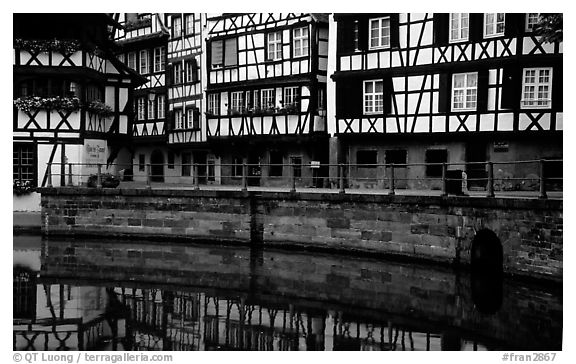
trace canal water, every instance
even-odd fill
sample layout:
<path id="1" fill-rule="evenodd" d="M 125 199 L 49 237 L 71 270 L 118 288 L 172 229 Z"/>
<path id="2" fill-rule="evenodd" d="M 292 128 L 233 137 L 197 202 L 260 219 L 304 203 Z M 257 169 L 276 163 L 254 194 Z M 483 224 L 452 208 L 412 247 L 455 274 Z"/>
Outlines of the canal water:
<path id="1" fill-rule="evenodd" d="M 515 281 L 506 277 L 490 277 L 434 266 L 391 262 L 377 259 L 305 252 L 253 249 L 247 247 L 97 240 L 44 240 L 36 236 L 14 236 L 14 307 L 13 342 L 14 350 L 398 350 L 562 350 L 562 287 Z"/>

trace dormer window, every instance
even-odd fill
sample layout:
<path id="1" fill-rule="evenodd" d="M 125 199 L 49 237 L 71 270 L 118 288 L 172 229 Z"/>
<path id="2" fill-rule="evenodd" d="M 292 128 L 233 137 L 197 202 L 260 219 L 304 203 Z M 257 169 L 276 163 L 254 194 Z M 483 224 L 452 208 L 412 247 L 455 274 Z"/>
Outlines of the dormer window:
<path id="1" fill-rule="evenodd" d="M 390 48 L 390 17 L 383 17 L 385 18 L 370 19 L 369 23 L 370 39 L 370 45 L 369 49 Z M 357 41 L 354 42 L 357 44 Z"/>

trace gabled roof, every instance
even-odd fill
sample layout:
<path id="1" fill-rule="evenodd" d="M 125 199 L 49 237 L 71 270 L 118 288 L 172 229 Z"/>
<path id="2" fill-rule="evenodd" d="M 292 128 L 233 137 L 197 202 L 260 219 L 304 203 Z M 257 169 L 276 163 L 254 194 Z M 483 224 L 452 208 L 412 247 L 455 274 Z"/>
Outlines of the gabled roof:
<path id="1" fill-rule="evenodd" d="M 310 14 L 314 20 L 314 21 L 324 23 L 328 23 L 329 21 L 329 13 L 310 13 Z"/>

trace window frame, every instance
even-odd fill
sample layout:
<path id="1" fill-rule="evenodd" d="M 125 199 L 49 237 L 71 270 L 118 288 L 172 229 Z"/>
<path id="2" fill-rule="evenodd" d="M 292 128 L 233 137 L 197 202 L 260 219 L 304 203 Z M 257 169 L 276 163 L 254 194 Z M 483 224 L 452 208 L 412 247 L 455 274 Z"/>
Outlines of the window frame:
<path id="1" fill-rule="evenodd" d="M 194 81 L 194 68 L 193 61 L 190 60 L 185 62 L 185 80 L 183 80 L 187 83 L 193 83 Z"/>
<path id="2" fill-rule="evenodd" d="M 533 32 L 534 30 L 534 26 L 538 24 L 539 22 L 540 17 L 540 13 L 526 13 L 525 30 L 525 31 L 529 32 Z M 535 24 L 531 26 L 530 21 L 530 15 L 532 14 L 536 14 L 536 22 Z"/>
<path id="3" fill-rule="evenodd" d="M 37 187 L 38 183 L 38 162 L 37 145 L 34 143 L 13 143 L 13 181 L 25 182 L 29 180 L 32 187 Z M 22 178 L 23 170 L 26 170 L 25 174 L 31 178 Z M 26 158 L 23 157 L 23 148 L 26 148 Z M 19 178 L 14 178 L 15 171 Z M 26 159 L 26 163 L 22 163 L 24 159 Z M 14 159 L 18 160 L 14 164 Z M 17 157 L 15 158 L 15 153 L 17 153 Z"/>
<path id="4" fill-rule="evenodd" d="M 184 114 L 181 108 L 176 108 L 178 109 L 174 109 L 174 129 L 177 130 L 181 130 L 185 129 L 184 126 Z"/>
<path id="5" fill-rule="evenodd" d="M 166 50 L 164 46 L 159 46 L 161 47 L 155 47 L 154 50 L 154 72 L 161 72 L 165 71 L 166 65 L 165 54 L 166 56 Z"/>
<path id="6" fill-rule="evenodd" d="M 131 69 L 136 70 L 137 62 L 136 52 L 134 50 L 133 52 L 129 52 L 127 53 L 126 62 L 127 67 Z M 132 67 L 131 65 L 132 63 Z"/>
<path id="7" fill-rule="evenodd" d="M 149 51 L 146 49 L 139 51 L 139 73 L 142 75 L 148 74 L 150 72 L 149 57 Z"/>
<path id="8" fill-rule="evenodd" d="M 468 41 L 470 37 L 470 13 L 451 13 L 449 15 L 449 43 L 458 43 Z M 458 15 L 458 30 L 459 38 L 452 38 L 453 30 L 452 26 L 453 24 L 453 16 L 456 14 Z M 462 23 L 463 14 L 467 14 L 468 26 L 466 27 L 467 33 L 466 37 L 461 36 L 463 30 Z"/>
<path id="9" fill-rule="evenodd" d="M 306 24 L 306 26 L 297 27 L 292 29 L 292 54 L 293 58 L 305 57 L 309 56 L 310 48 L 309 32 L 309 28 Z M 303 32 L 297 36 L 296 33 L 298 30 Z M 301 42 L 301 46 L 297 47 L 297 42 Z M 297 54 L 297 49 L 302 54 Z M 305 30 L 305 35 L 303 31 L 303 30 Z M 307 45 L 304 47 L 304 43 Z M 304 53 L 304 49 L 307 51 Z"/>
<path id="10" fill-rule="evenodd" d="M 425 150 L 425 164 L 426 162 L 425 171 L 425 176 L 429 178 L 438 178 L 442 177 L 442 165 L 432 164 L 433 163 L 448 163 L 449 159 L 449 154 L 447 148 L 431 148 Z M 444 162 L 434 162 L 430 161 L 429 153 L 439 153 L 444 152 L 446 158 Z"/>
<path id="11" fill-rule="evenodd" d="M 243 91 L 233 91 L 231 92 L 230 93 L 230 105 L 229 114 L 232 115 L 243 114 L 245 111 L 245 92 Z"/>
<path id="12" fill-rule="evenodd" d="M 487 39 L 492 38 L 504 36 L 505 32 L 505 24 L 506 14 L 504 13 L 485 13 L 484 15 L 483 26 L 483 38 Z M 487 31 L 488 24 L 487 22 L 487 18 L 490 14 L 494 15 L 494 21 L 492 24 L 494 31 L 494 33 L 490 33 L 490 35 Z M 502 31 L 500 32 L 497 31 L 499 22 L 500 23 L 502 24 Z M 503 17 L 502 21 L 498 21 L 498 15 L 501 15 L 499 14 L 503 15 Z"/>
<path id="13" fill-rule="evenodd" d="M 266 59 L 270 61 L 281 60 L 283 56 L 283 32 L 281 29 L 280 31 L 270 32 L 266 34 Z M 275 46 L 274 57 L 270 57 L 271 52 L 270 51 L 271 46 Z M 274 35 L 275 37 L 272 41 L 269 37 Z"/>
<path id="14" fill-rule="evenodd" d="M 291 169 L 291 175 L 293 172 L 293 177 L 296 178 L 302 178 L 303 163 L 303 159 L 302 155 L 290 155 L 289 158 L 289 162 Z M 299 160 L 299 163 L 294 163 L 295 160 Z"/>
<path id="15" fill-rule="evenodd" d="M 369 49 L 370 50 L 383 49 L 387 49 L 391 48 L 391 20 L 389 16 L 386 17 L 372 18 L 369 19 L 368 24 Z M 374 21 L 378 21 L 378 38 L 372 38 L 372 25 Z M 388 21 L 388 36 L 383 38 L 382 34 L 382 30 L 386 28 L 382 26 L 384 20 Z M 378 39 L 378 45 L 374 46 L 372 44 L 372 39 Z M 388 43 L 383 45 L 383 39 L 388 38 Z"/>
<path id="16" fill-rule="evenodd" d="M 176 16 L 172 18 L 172 35 L 174 38 L 183 36 L 182 35 L 183 33 L 182 23 L 183 25 L 182 17 L 180 16 Z M 176 24 L 177 20 L 179 22 L 178 27 Z"/>
<path id="17" fill-rule="evenodd" d="M 148 120 L 155 119 L 155 113 L 156 109 L 155 100 L 148 99 L 147 102 L 147 118 Z"/>
<path id="18" fill-rule="evenodd" d="M 207 95 L 207 113 L 210 115 L 219 115 L 220 113 L 220 94 L 218 93 L 211 93 Z"/>
<path id="19" fill-rule="evenodd" d="M 195 31 L 195 18 L 194 14 L 188 14 L 184 15 L 184 26 L 185 24 L 184 31 L 185 35 L 193 35 Z M 191 24 L 191 29 L 192 31 L 190 32 L 189 24 Z M 190 20 L 191 18 L 191 22 Z"/>
<path id="20" fill-rule="evenodd" d="M 299 113 L 300 109 L 301 99 L 301 87 L 299 86 L 291 86 L 287 87 L 284 87 L 283 91 L 284 93 L 284 101 L 283 99 L 284 105 L 283 103 L 284 108 L 294 108 L 296 112 L 297 110 Z M 288 98 L 290 98 L 290 102 L 288 102 Z M 292 92 L 287 92 L 290 90 Z"/>
<path id="21" fill-rule="evenodd" d="M 156 98 L 156 115 L 158 119 L 164 119 L 165 117 L 165 96 L 163 95 L 157 95 Z"/>
<path id="22" fill-rule="evenodd" d="M 138 163 L 138 169 L 140 172 L 144 172 L 145 171 L 146 161 L 146 155 L 141 153 L 139 154 Z"/>
<path id="23" fill-rule="evenodd" d="M 521 109 L 551 109 L 552 107 L 553 76 L 553 67 L 530 67 L 528 68 L 523 68 L 522 73 L 522 91 L 520 103 Z M 532 99 L 532 102 L 538 103 L 544 100 L 547 101 L 547 105 L 535 105 L 531 104 L 529 105 L 525 104 L 527 100 L 525 98 L 526 90 L 526 86 L 528 86 L 526 82 L 526 71 L 536 71 L 536 74 L 534 76 L 535 82 L 528 84 L 534 87 L 534 94 L 536 95 L 540 94 L 538 90 L 540 86 L 546 85 L 548 88 L 548 99 L 542 99 L 538 98 Z M 540 83 L 540 72 L 545 70 L 549 71 L 547 83 Z"/>
<path id="24" fill-rule="evenodd" d="M 384 113 L 384 82 L 380 78 L 375 80 L 367 80 L 363 81 L 363 114 L 368 115 L 375 115 Z M 382 89 L 380 103 L 381 111 L 376 110 L 376 106 L 377 96 L 380 94 L 376 92 L 376 83 L 382 83 Z M 368 95 L 373 95 L 372 104 L 372 110 L 368 110 L 366 101 Z M 366 84 L 372 83 L 373 91 L 371 94 L 367 94 L 366 89 Z"/>
<path id="25" fill-rule="evenodd" d="M 451 89 L 451 101 L 450 103 L 451 107 L 451 111 L 455 111 L 459 112 L 464 111 L 476 111 L 478 106 L 478 72 L 468 72 L 464 73 L 456 73 L 452 74 Z M 475 93 L 475 99 L 473 108 L 467 105 L 467 91 L 473 87 L 468 86 L 468 78 L 471 74 L 476 76 L 476 86 L 474 87 Z M 460 108 L 455 108 L 455 101 L 454 97 L 457 90 L 464 90 L 464 107 Z M 455 86 L 455 82 L 456 76 L 460 75 L 465 75 L 464 85 L 466 86 L 457 88 Z"/>
<path id="26" fill-rule="evenodd" d="M 267 110 L 274 109 L 276 106 L 276 95 L 275 91 L 277 91 L 273 88 L 268 88 L 260 90 L 260 101 L 261 109 L 263 110 Z M 268 105 L 269 104 L 264 102 L 265 98 L 266 100 L 271 99 L 272 101 L 272 106 L 268 106 Z M 267 97 L 264 97 L 266 93 Z M 271 93 L 271 97 L 269 97 L 270 95 Z"/>
<path id="27" fill-rule="evenodd" d="M 137 120 L 144 121 L 142 120 L 146 120 L 146 99 L 143 97 L 139 97 L 137 100 Z"/>
<path id="28" fill-rule="evenodd" d="M 183 83 L 182 66 L 181 62 L 175 62 L 173 65 L 173 83 L 174 85 L 178 85 Z"/>
<path id="29" fill-rule="evenodd" d="M 186 108 L 185 118 L 186 122 L 185 125 L 186 129 L 191 129 L 193 128 L 194 110 L 192 107 L 187 107 L 189 108 Z"/>
<path id="30" fill-rule="evenodd" d="M 356 167 L 359 168 L 369 168 L 373 169 L 377 168 L 378 160 L 378 149 L 359 149 L 357 150 L 356 151 Z M 370 159 L 373 159 L 374 163 L 368 163 L 364 162 L 367 154 L 373 154 Z M 364 158 L 359 158 L 362 154 Z"/>

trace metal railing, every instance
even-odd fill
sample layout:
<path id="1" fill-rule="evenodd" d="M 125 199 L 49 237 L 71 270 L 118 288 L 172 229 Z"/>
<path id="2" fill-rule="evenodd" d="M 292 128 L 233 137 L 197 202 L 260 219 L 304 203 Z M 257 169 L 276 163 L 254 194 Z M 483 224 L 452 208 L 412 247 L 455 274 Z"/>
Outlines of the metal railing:
<path id="1" fill-rule="evenodd" d="M 191 188 L 198 191 L 201 186 L 230 186 L 245 191 L 255 186 L 264 187 L 287 188 L 293 193 L 302 188 L 322 188 L 336 190 L 342 194 L 350 190 L 369 189 L 383 190 L 390 195 L 394 195 L 399 189 L 420 191 L 431 190 L 440 191 L 441 196 L 467 193 L 468 189 L 486 192 L 486 197 L 495 197 L 495 191 L 528 191 L 537 192 L 539 198 L 546 199 L 549 190 L 562 191 L 562 177 L 546 176 L 546 166 L 563 162 L 558 159 L 550 160 L 532 160 L 496 162 L 490 161 L 484 162 L 376 164 L 292 164 L 251 163 L 231 164 L 220 163 L 124 164 L 48 163 L 44 187 L 53 187 L 53 175 L 59 176 L 61 186 L 87 185 L 98 188 L 106 187 L 107 179 L 114 178 L 124 184 L 129 183 L 148 188 L 157 187 L 157 183 L 162 183 L 162 188 L 170 187 Z M 522 177 L 515 176 L 510 172 L 520 168 L 526 166 Z M 53 173 L 53 166 L 58 167 L 59 173 Z"/>

